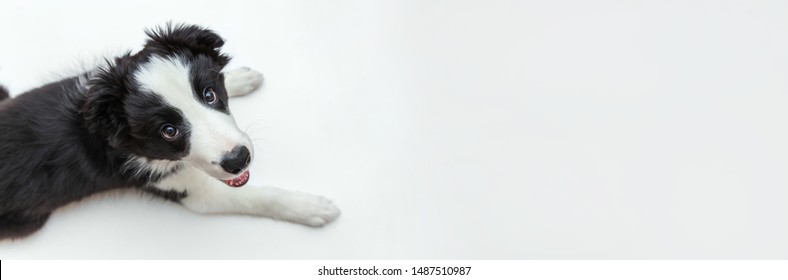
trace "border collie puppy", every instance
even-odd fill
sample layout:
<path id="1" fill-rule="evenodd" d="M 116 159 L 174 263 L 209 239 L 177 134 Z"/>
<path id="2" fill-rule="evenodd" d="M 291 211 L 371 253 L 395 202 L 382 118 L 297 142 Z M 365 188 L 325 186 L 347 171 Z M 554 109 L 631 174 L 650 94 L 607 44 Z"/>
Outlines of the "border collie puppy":
<path id="1" fill-rule="evenodd" d="M 313 226 L 321 226 L 335 219 L 341 212 L 328 200 L 319 196 L 266 187 L 242 187 L 249 179 L 248 167 L 255 155 L 249 136 L 238 128 L 228 106 L 228 98 L 248 94 L 262 84 L 262 75 L 248 67 L 223 72 L 223 68 L 231 59 L 219 51 L 224 41 L 211 30 L 192 25 L 167 25 L 147 32 L 148 39 L 143 49 L 135 54 L 130 53 L 107 61 L 104 65 L 75 77 L 48 84 L 11 98 L 6 90 L 0 87 L 0 239 L 24 237 L 40 229 L 54 209 L 99 192 L 123 188 L 137 188 L 178 203 L 198 213 L 226 213 L 256 215 Z"/>

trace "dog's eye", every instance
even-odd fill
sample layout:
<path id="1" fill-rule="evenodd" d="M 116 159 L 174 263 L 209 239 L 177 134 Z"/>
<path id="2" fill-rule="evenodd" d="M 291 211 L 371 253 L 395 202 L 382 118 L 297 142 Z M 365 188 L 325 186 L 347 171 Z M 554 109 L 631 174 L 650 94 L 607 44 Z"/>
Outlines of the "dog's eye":
<path id="1" fill-rule="evenodd" d="M 203 93 L 203 100 L 208 103 L 210 104 L 214 104 L 217 100 L 216 94 L 215 93 L 213 89 L 209 87 L 210 88 L 206 88 Z"/>
<path id="2" fill-rule="evenodd" d="M 167 124 L 161 127 L 161 134 L 164 139 L 170 141 L 175 139 L 175 138 L 178 134 L 178 129 L 171 125 Z"/>

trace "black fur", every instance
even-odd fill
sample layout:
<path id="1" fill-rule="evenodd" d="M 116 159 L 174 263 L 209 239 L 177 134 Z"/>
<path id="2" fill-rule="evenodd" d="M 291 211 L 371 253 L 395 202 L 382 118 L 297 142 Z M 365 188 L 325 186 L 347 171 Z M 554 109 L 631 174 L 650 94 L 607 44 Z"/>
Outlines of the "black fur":
<path id="1" fill-rule="evenodd" d="M 121 188 L 140 188 L 170 200 L 177 201 L 185 197 L 186 193 L 160 191 L 149 187 L 164 177 L 178 171 L 178 166 L 162 172 L 155 172 L 130 163 L 133 157 L 144 157 L 150 160 L 161 159 L 175 160 L 185 156 L 191 147 L 184 136 L 175 141 L 165 141 L 160 134 L 161 125 L 168 123 L 184 128 L 181 133 L 188 135 L 188 123 L 181 118 L 178 109 L 167 106 L 154 95 L 138 88 L 130 75 L 153 56 L 178 56 L 188 60 L 200 70 L 192 74 L 195 81 L 195 94 L 202 92 L 202 87 L 214 86 L 220 98 L 216 109 L 227 112 L 227 96 L 220 71 L 231 59 L 218 51 L 224 42 L 215 32 L 196 26 L 168 24 L 164 27 L 147 32 L 149 38 L 143 50 L 135 54 L 127 54 L 107 62 L 106 66 L 95 71 L 42 86 L 10 99 L 7 91 L 0 86 L 0 239 L 22 237 L 34 232 L 43 226 L 52 211 L 59 207 L 102 191 Z"/>
<path id="2" fill-rule="evenodd" d="M 5 89 L 1 84 L 0 87 L 0 101 L 2 101 L 10 97 L 9 93 L 8 93 L 7 89 Z"/>

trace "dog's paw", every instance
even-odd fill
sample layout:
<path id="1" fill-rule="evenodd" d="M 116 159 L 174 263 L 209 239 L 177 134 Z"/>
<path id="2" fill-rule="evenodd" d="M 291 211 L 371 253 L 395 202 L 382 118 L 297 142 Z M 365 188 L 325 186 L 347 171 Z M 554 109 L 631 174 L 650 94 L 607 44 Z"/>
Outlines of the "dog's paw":
<path id="1" fill-rule="evenodd" d="M 283 197 L 282 206 L 286 207 L 280 213 L 279 219 L 315 227 L 320 227 L 334 220 L 340 215 L 340 211 L 331 201 L 324 197 L 310 194 L 295 192 L 291 192 L 285 197 Z"/>
<path id="2" fill-rule="evenodd" d="M 229 97 L 234 97 L 246 95 L 252 92 L 261 86 L 263 81 L 263 75 L 259 72 L 247 67 L 236 68 L 225 73 L 225 87 Z"/>

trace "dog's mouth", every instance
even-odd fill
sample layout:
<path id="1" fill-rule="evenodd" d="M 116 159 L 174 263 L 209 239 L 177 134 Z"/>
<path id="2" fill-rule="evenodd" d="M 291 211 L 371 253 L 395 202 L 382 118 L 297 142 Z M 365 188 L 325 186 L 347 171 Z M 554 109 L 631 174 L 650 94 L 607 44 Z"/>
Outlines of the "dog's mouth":
<path id="1" fill-rule="evenodd" d="M 244 172 L 239 176 L 233 179 L 227 180 L 222 180 L 224 183 L 231 187 L 241 187 L 245 185 L 248 181 L 250 176 L 250 174 L 248 170 Z"/>

